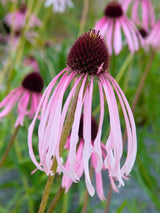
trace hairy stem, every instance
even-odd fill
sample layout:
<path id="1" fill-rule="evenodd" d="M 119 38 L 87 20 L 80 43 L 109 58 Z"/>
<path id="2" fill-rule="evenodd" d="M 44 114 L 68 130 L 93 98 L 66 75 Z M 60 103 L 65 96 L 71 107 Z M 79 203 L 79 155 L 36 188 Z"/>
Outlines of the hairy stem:
<path id="1" fill-rule="evenodd" d="M 6 150 L 4 154 L 0 163 L 0 169 L 2 167 L 7 157 L 12 146 L 16 136 L 18 132 L 20 126 L 18 125 L 15 129 L 15 130 L 8 145 Z"/>
<path id="2" fill-rule="evenodd" d="M 108 194 L 105 208 L 104 213 L 108 213 L 109 212 L 109 208 L 112 196 L 113 190 L 111 185 L 110 183 Z"/>
<path id="3" fill-rule="evenodd" d="M 54 198 L 49 207 L 47 211 L 47 213 L 52 213 L 56 207 L 62 196 L 65 190 L 64 187 L 63 189 L 61 185 L 60 187 Z"/>

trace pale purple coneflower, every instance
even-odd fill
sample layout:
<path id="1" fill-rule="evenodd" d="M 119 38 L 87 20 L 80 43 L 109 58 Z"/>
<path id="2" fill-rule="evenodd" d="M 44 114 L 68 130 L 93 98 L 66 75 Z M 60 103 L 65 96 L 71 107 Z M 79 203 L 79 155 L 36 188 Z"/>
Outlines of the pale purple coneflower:
<path id="1" fill-rule="evenodd" d="M 45 2 L 45 6 L 48 7 L 52 5 L 53 5 L 53 11 L 62 13 L 65 12 L 66 8 L 66 6 L 71 7 L 69 8 L 73 7 L 73 4 L 71 0 L 46 0 Z"/>
<path id="2" fill-rule="evenodd" d="M 19 9 L 19 10 L 14 11 L 9 13 L 5 16 L 4 21 L 9 27 L 13 27 L 15 31 L 19 31 L 20 30 L 25 26 L 26 22 L 26 18 L 27 8 L 25 4 L 22 4 Z M 32 13 L 29 18 L 29 28 L 32 28 L 36 26 L 41 26 L 41 22 L 36 15 Z"/>
<path id="3" fill-rule="evenodd" d="M 18 115 L 18 117 L 16 121 L 15 126 L 21 125 L 22 127 L 25 115 L 27 115 L 30 119 L 33 118 L 34 115 L 37 109 L 40 99 L 42 95 L 41 94 L 43 87 L 43 82 L 42 78 L 40 74 L 36 72 L 32 72 L 26 76 L 22 82 L 22 85 L 19 87 L 10 92 L 0 103 L 0 120 L 6 116 L 14 107 L 16 105 L 18 105 L 17 111 Z"/>
<path id="4" fill-rule="evenodd" d="M 112 1 L 107 4 L 104 14 L 104 18 L 103 16 L 99 21 L 98 20 L 94 28 L 98 31 L 100 31 L 100 33 L 104 38 L 106 41 L 110 54 L 112 54 L 114 49 L 115 55 L 119 54 L 122 49 L 123 46 L 122 41 L 122 35 L 121 30 L 123 30 L 127 43 L 129 49 L 132 54 L 139 49 L 139 48 L 143 43 L 141 37 L 141 36 L 138 31 L 138 30 L 132 21 L 126 16 L 124 11 L 120 3 L 115 1 Z"/>
<path id="5" fill-rule="evenodd" d="M 76 157 L 77 155 L 77 149 L 82 143 L 79 143 L 79 135 L 78 135 L 81 117 L 81 114 L 83 114 L 83 145 L 81 153 L 81 162 L 84 172 L 86 185 L 90 195 L 94 196 L 94 188 L 92 185 L 89 174 L 89 162 L 93 155 L 96 160 L 96 171 L 99 175 L 104 166 L 108 171 L 112 186 L 115 191 L 117 188 L 114 181 L 119 181 L 119 186 L 124 185 L 123 178 L 129 175 L 135 161 L 137 148 L 136 131 L 135 124 L 132 112 L 125 96 L 123 92 L 117 83 L 110 74 L 108 70 L 109 58 L 109 53 L 105 43 L 101 35 L 94 30 L 92 30 L 79 37 L 70 50 L 67 60 L 67 67 L 58 74 L 51 82 L 46 89 L 42 97 L 34 118 L 29 128 L 28 137 L 29 154 L 33 162 L 39 170 L 43 171 L 48 175 L 53 175 L 52 167 L 53 159 L 55 158 L 58 165 L 57 172 L 62 172 L 74 181 L 79 180 L 79 174 L 76 173 L 77 163 Z M 65 168 L 65 162 L 59 151 L 60 145 L 60 140 L 66 116 L 68 112 L 71 101 L 75 94 L 81 82 L 81 85 L 78 96 L 73 123 L 70 134 L 67 168 Z M 91 133 L 91 124 L 92 104 L 93 88 L 94 84 L 97 84 L 99 90 L 100 110 L 99 123 L 96 137 L 92 142 Z M 102 130 L 104 117 L 104 107 L 105 101 L 107 102 L 110 122 L 108 122 L 110 129 L 109 137 L 104 144 L 106 151 L 106 156 L 103 162 L 101 143 Z M 122 164 L 123 144 L 122 133 L 116 97 L 117 95 L 123 113 L 127 131 L 128 146 L 126 159 Z M 34 154 L 32 141 L 33 133 L 38 115 L 41 118 L 38 129 L 38 153 Z M 72 87 L 66 99 L 64 98 L 71 84 Z M 38 154 L 38 158 L 36 158 L 36 154 Z"/>
<path id="6" fill-rule="evenodd" d="M 156 23 L 147 37 L 146 42 L 149 46 L 150 46 L 155 50 L 160 50 L 160 18 Z"/>

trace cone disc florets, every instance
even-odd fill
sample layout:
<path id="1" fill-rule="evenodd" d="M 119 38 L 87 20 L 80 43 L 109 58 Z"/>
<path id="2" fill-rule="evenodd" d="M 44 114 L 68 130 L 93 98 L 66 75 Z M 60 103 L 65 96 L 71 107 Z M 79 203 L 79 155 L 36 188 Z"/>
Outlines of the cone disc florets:
<path id="1" fill-rule="evenodd" d="M 22 83 L 22 86 L 26 89 L 30 90 L 32 92 L 41 92 L 43 88 L 43 80 L 40 74 L 36 72 L 31 72 L 33 73 L 28 74 L 24 79 Z"/>
<path id="2" fill-rule="evenodd" d="M 106 17 L 114 18 L 118 18 L 122 16 L 123 14 L 123 10 L 120 4 L 121 3 L 119 3 L 115 1 L 111 1 L 106 7 L 105 12 L 104 12 Z"/>
<path id="3" fill-rule="evenodd" d="M 145 38 L 149 35 L 148 34 L 147 32 L 144 28 L 140 28 L 139 31 L 142 37 Z"/>
<path id="4" fill-rule="evenodd" d="M 105 42 L 98 32 L 94 31 L 96 30 L 92 30 L 84 34 L 78 38 L 72 47 L 68 55 L 67 61 L 67 65 L 71 68 L 72 71 L 76 71 L 80 73 L 86 73 L 90 75 L 94 75 L 93 74 L 97 75 L 104 72 L 108 69 L 109 61 L 109 53 L 106 45 Z"/>
<path id="5" fill-rule="evenodd" d="M 91 120 L 91 140 L 94 141 L 97 135 L 98 130 L 98 126 L 96 121 L 94 117 L 92 115 Z M 79 138 L 81 138 L 83 139 L 83 113 L 80 120 L 79 130 L 79 134 L 78 132 Z"/>
<path id="6" fill-rule="evenodd" d="M 22 14 L 26 14 L 25 13 L 27 9 L 26 5 L 24 4 L 22 4 L 19 9 L 19 10 Z"/>

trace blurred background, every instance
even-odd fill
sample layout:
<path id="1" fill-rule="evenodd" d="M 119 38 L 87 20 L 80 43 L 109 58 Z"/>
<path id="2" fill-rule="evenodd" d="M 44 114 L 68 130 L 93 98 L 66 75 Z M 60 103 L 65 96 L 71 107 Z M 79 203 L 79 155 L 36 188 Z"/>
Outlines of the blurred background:
<path id="1" fill-rule="evenodd" d="M 58 72 L 66 67 L 66 59 L 70 48 L 79 35 L 86 31 L 93 28 L 97 20 L 103 17 L 107 0 L 90 0 L 85 20 L 84 16 L 85 1 L 79 1 L 73 0 L 73 8 L 66 7 L 65 12 L 61 13 L 53 11 L 52 7 L 44 7 L 44 0 L 17 1 L 19 0 L 7 1 L 3 0 L 0 4 L 0 101 L 12 90 L 20 86 L 25 75 L 36 69 L 41 73 L 44 81 L 44 89 Z M 109 212 L 118 213 L 156 213 L 160 212 L 160 116 L 160 50 L 156 50 L 155 55 L 153 60 L 134 113 L 137 130 L 138 147 L 137 158 L 129 180 L 125 182 L 125 187 L 121 187 L 119 193 L 114 192 L 111 200 Z M 0 168 L 0 213 L 28 213 L 37 212 L 47 179 L 46 174 L 38 170 L 31 176 L 31 172 L 36 168 L 28 155 L 27 135 L 29 124 L 32 121 L 25 117 L 24 124 L 19 131 L 17 136 L 6 160 L 2 168 Z M 123 49 L 118 56 L 111 56 L 110 63 L 110 71 L 113 77 L 116 78 L 120 70 L 124 68 L 124 73 L 119 82 L 131 106 L 140 80 L 151 56 L 151 50 L 142 48 L 131 56 L 126 45 Z M 63 195 L 55 211 L 56 212 L 62 212 L 77 213 L 82 211 L 86 189 L 83 177 L 78 184 L 74 183 L 68 193 Z M 14 124 L 17 117 L 16 108 L 0 122 L 0 157 L 2 157 L 7 147 L 7 145 L 15 129 Z M 28 13 L 28 20 L 21 30 L 16 30 L 6 24 L 5 17 L 10 13 L 20 9 L 22 3 L 26 5 Z M 96 194 L 93 198 L 89 197 L 86 212 L 91 213 L 99 213 L 104 212 L 105 205 L 105 201 L 100 201 Z M 49 198 L 49 203 L 52 201 L 61 183 L 61 176 L 57 175 Z M 154 7 L 157 21 L 160 17 L 160 1 L 153 0 L 152 3 Z M 32 13 L 38 18 L 39 22 L 34 27 L 30 27 L 29 21 Z M 104 188 L 106 197 L 109 189 L 109 180 L 104 174 Z M 130 56 L 130 62 L 124 67 L 122 67 L 128 56 Z M 99 104 L 97 99 L 94 96 L 95 105 Z M 126 14 L 130 17 L 131 7 Z"/>

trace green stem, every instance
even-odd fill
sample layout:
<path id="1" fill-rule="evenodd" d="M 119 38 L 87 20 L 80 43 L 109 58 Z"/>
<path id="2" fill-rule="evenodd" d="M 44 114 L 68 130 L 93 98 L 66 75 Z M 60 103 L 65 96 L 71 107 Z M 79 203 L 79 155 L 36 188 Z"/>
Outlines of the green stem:
<path id="1" fill-rule="evenodd" d="M 22 181 L 25 189 L 28 200 L 29 213 L 34 213 L 33 202 L 31 196 L 30 198 L 30 193 L 29 189 L 30 191 L 28 184 L 27 178 L 23 175 L 22 177 Z M 15 142 L 15 147 L 16 153 L 19 163 L 21 163 L 23 158 L 22 159 L 22 155 L 18 141 L 17 139 Z"/>
<path id="2" fill-rule="evenodd" d="M 63 213 L 67 213 L 68 201 L 68 193 L 66 194 L 64 194 L 63 199 L 62 209 L 61 212 Z"/>
<path id="3" fill-rule="evenodd" d="M 112 196 L 113 190 L 111 185 L 110 183 L 108 194 L 105 208 L 104 213 L 108 213 L 109 212 L 109 208 Z"/>
<path id="4" fill-rule="evenodd" d="M 54 198 L 47 211 L 47 213 L 52 213 L 55 209 L 63 194 L 65 190 L 65 189 L 60 186 L 60 187 Z"/>
<path id="5" fill-rule="evenodd" d="M 83 33 L 84 31 L 87 19 L 88 12 L 89 6 L 89 0 L 84 0 L 82 13 L 81 18 L 79 31 L 79 35 Z"/>
<path id="6" fill-rule="evenodd" d="M 0 163 L 0 169 L 2 167 L 7 157 L 12 146 L 16 136 L 18 132 L 20 126 L 18 125 L 15 129 L 15 130 L 8 145 L 6 150 L 4 154 Z"/>
<path id="7" fill-rule="evenodd" d="M 118 74 L 115 79 L 117 79 L 115 80 L 119 83 L 122 77 L 123 76 L 126 69 L 130 63 L 133 57 L 133 55 L 131 54 L 129 55 L 128 56 L 122 65 L 118 73 Z"/>
<path id="8" fill-rule="evenodd" d="M 65 144 L 68 136 L 70 132 L 74 119 L 74 116 L 77 104 L 78 96 L 82 81 L 81 80 L 76 90 L 75 95 L 71 104 L 71 106 L 66 119 L 62 132 L 60 142 L 59 152 L 60 154 L 61 155 L 64 149 Z M 53 175 L 54 176 L 49 175 L 44 192 L 40 206 L 39 211 L 38 213 L 44 213 L 46 207 L 50 192 L 53 181 L 55 176 Z M 55 158 L 54 158 L 52 166 L 52 169 L 54 173 L 56 172 L 57 164 L 57 160 L 56 162 Z"/>
<path id="9" fill-rule="evenodd" d="M 153 59 L 154 59 L 155 53 L 153 50 L 150 55 L 150 57 L 145 71 L 144 71 L 139 83 L 135 96 L 133 101 L 132 108 L 133 114 L 135 111 L 135 109 L 140 96 L 144 85 L 146 79 L 151 68 Z"/>

